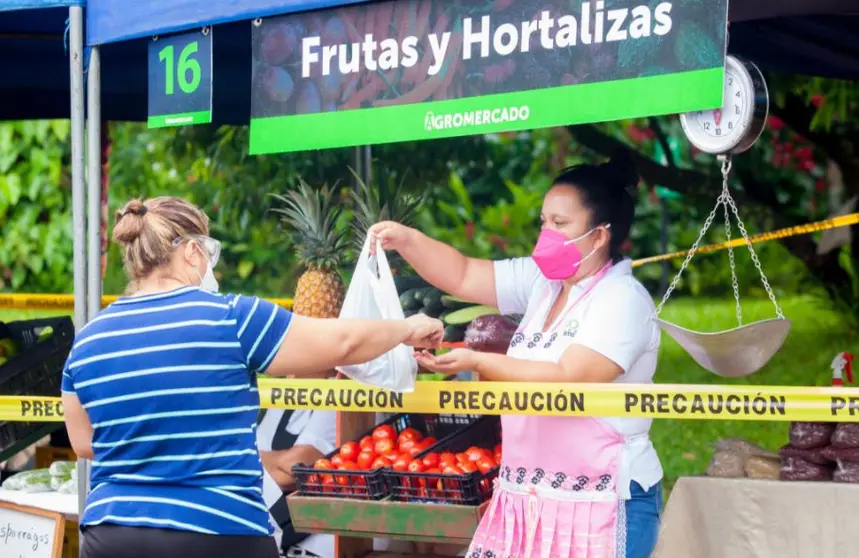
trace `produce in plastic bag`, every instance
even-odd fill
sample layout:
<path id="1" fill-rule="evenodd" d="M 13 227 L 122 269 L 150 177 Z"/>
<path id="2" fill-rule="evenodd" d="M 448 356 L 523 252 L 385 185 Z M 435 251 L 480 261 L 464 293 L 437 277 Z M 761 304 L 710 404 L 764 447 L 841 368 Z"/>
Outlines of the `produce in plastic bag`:
<path id="1" fill-rule="evenodd" d="M 50 465 L 49 472 L 52 476 L 59 477 L 64 477 L 66 480 L 71 477 L 72 472 L 76 469 L 76 463 L 72 461 L 56 461 Z"/>
<path id="2" fill-rule="evenodd" d="M 57 492 L 64 494 L 73 494 L 77 493 L 78 489 L 77 479 L 73 477 L 61 485 L 57 488 Z"/>
<path id="3" fill-rule="evenodd" d="M 735 453 L 745 458 L 752 456 L 756 456 L 768 458 L 778 459 L 778 455 L 759 446 L 751 443 L 743 439 L 737 438 L 725 438 L 718 441 L 715 445 L 716 451 L 725 451 Z"/>
<path id="4" fill-rule="evenodd" d="M 831 461 L 835 462 L 837 461 L 853 463 L 859 463 L 859 447 L 853 448 L 841 448 L 833 446 L 825 447 L 822 452 L 825 457 Z"/>
<path id="5" fill-rule="evenodd" d="M 851 483 L 859 483 L 859 463 L 847 462 L 843 462 L 839 460 L 837 463 L 837 467 L 833 474 L 833 480 L 836 482 Z"/>
<path id="6" fill-rule="evenodd" d="M 483 315 L 470 322 L 465 332 L 464 341 L 467 347 L 476 351 L 506 354 L 512 339 L 518 328 L 518 323 L 509 317 L 501 315 Z"/>
<path id="7" fill-rule="evenodd" d="M 789 457 L 799 458 L 818 465 L 830 465 L 835 461 L 826 455 L 826 451 L 828 447 L 804 449 L 794 447 L 790 445 L 786 445 L 779 449 L 779 455 L 784 458 Z"/>
<path id="8" fill-rule="evenodd" d="M 859 423 L 839 423 L 835 428 L 835 430 L 831 437 L 831 445 L 838 448 L 850 448 L 859 447 Z"/>
<path id="9" fill-rule="evenodd" d="M 745 476 L 745 459 L 741 454 L 730 451 L 717 451 L 714 455 L 706 471 L 708 476 L 724 478 L 739 478 Z"/>
<path id="10" fill-rule="evenodd" d="M 780 476 L 781 464 L 779 459 L 769 457 L 751 456 L 745 462 L 744 471 L 747 478 L 777 480 Z"/>
<path id="11" fill-rule="evenodd" d="M 790 445 L 796 448 L 807 449 L 826 446 L 830 444 L 830 440 L 835 430 L 835 424 L 822 422 L 807 422 L 797 421 L 791 423 L 789 435 Z"/>
<path id="12" fill-rule="evenodd" d="M 833 479 L 833 466 L 817 465 L 800 458 L 792 457 L 786 457 L 782 459 L 782 465 L 780 475 L 781 480 L 792 481 L 827 481 Z"/>
<path id="13" fill-rule="evenodd" d="M 370 240 L 368 236 L 360 255 L 343 303 L 340 318 L 351 318 L 397 320 L 403 320 L 404 316 L 387 258 L 379 241 L 374 257 L 369 254 Z M 409 392 L 414 390 L 418 367 L 412 347 L 400 345 L 368 363 L 338 367 L 337 370 L 350 378 L 363 384 L 399 392 Z"/>
<path id="14" fill-rule="evenodd" d="M 26 492 L 48 492 L 52 490 L 51 485 L 51 476 L 48 469 L 36 469 L 18 473 L 8 478 L 3 482 L 2 487 L 7 490 L 12 490 Z"/>

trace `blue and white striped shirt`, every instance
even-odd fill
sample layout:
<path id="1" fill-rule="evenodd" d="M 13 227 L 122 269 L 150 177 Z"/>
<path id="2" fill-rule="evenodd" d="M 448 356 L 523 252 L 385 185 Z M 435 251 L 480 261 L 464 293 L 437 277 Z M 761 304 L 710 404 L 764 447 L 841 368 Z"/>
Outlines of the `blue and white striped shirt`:
<path id="1" fill-rule="evenodd" d="M 259 402 L 256 374 L 265 371 L 285 338 L 291 322 L 291 313 L 257 297 L 213 294 L 192 286 L 154 295 L 120 298 L 84 327 L 78 335 L 63 372 L 62 391 L 77 394 L 93 425 L 91 487 L 81 525 L 115 524 L 127 526 L 166 528 L 210 534 L 267 536 L 273 533 L 262 495 L 262 470 L 255 433 Z"/>

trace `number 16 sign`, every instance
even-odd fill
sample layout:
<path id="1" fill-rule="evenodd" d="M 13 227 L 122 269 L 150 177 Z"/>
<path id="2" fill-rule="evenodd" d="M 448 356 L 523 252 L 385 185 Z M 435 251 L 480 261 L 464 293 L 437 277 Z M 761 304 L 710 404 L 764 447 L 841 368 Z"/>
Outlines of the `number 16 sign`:
<path id="1" fill-rule="evenodd" d="M 212 119 L 212 37 L 211 28 L 206 28 L 201 31 L 197 31 L 164 37 L 155 37 L 149 45 L 148 58 L 148 128 L 156 128 L 211 123 Z"/>

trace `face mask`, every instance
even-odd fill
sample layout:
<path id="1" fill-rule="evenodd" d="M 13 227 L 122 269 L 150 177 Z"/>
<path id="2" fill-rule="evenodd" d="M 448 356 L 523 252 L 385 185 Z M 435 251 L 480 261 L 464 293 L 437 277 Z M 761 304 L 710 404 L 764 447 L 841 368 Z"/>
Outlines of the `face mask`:
<path id="1" fill-rule="evenodd" d="M 201 278 L 200 288 L 204 290 L 209 292 L 216 293 L 219 291 L 219 284 L 217 280 L 211 267 L 207 267 L 207 271 Z"/>
<path id="2" fill-rule="evenodd" d="M 587 256 L 583 256 L 576 242 L 588 236 L 596 229 L 592 229 L 584 234 L 574 239 L 569 239 L 560 232 L 545 228 L 541 232 L 532 254 L 533 259 L 546 278 L 552 280 L 563 280 L 572 277 L 583 262 L 590 258 L 595 252 L 594 248 Z M 607 229 L 611 226 L 606 224 Z"/>
<path id="3" fill-rule="evenodd" d="M 210 262 L 204 275 L 200 276 L 199 272 L 194 268 L 200 280 L 200 284 L 199 285 L 201 289 L 209 292 L 216 293 L 219 291 L 219 284 L 214 274 L 212 266 Z"/>

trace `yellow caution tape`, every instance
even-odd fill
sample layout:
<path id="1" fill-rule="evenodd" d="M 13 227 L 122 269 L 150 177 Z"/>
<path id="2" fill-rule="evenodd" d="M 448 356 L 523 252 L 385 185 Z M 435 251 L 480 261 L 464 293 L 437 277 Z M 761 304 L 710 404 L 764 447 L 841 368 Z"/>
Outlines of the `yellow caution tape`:
<path id="1" fill-rule="evenodd" d="M 56 310 L 71 311 L 74 307 L 74 295 L 60 294 L 12 294 L 0 293 L 0 309 L 23 309 Z M 750 237 L 750 242 L 757 243 L 847 226 L 859 225 L 859 213 L 852 213 L 847 215 L 812 223 L 787 228 Z M 670 253 L 639 259 L 632 262 L 633 267 L 687 256 L 687 251 L 676 251 Z M 745 244 L 745 239 L 739 238 L 726 242 L 700 247 L 697 253 L 709 253 L 724 250 L 730 247 L 739 247 Z M 268 300 L 286 309 L 292 309 L 293 299 L 276 298 Z M 102 307 L 106 307 L 117 299 L 118 295 L 104 295 L 102 299 Z"/>
<path id="2" fill-rule="evenodd" d="M 812 223 L 782 229 L 749 237 L 750 242 L 754 244 L 788 237 L 817 232 L 830 229 L 859 224 L 859 213 L 853 213 L 847 215 Z M 688 249 L 640 259 L 632 262 L 633 267 L 687 256 Z M 726 242 L 699 247 L 696 253 L 710 253 L 735 247 L 744 246 L 746 241 L 742 238 L 736 238 Z"/>
<path id="3" fill-rule="evenodd" d="M 24 294 L 0 293 L 0 309 L 35 310 L 46 310 L 69 311 L 74 310 L 74 296 L 69 294 Z M 288 309 L 292 308 L 293 300 L 289 298 L 274 298 L 266 300 Z M 103 308 L 119 299 L 118 295 L 103 295 L 101 303 Z"/>
<path id="4" fill-rule="evenodd" d="M 259 384 L 261 406 L 267 408 L 300 409 L 398 413 L 402 412 L 454 414 L 580 416 L 672 419 L 859 422 L 859 388 L 685 385 L 561 384 L 472 382 L 419 382 L 414 392 L 402 394 L 365 386 L 349 380 L 292 380 L 261 378 Z M 0 396 L 0 421 L 57 422 L 64 420 L 60 398 Z"/>

